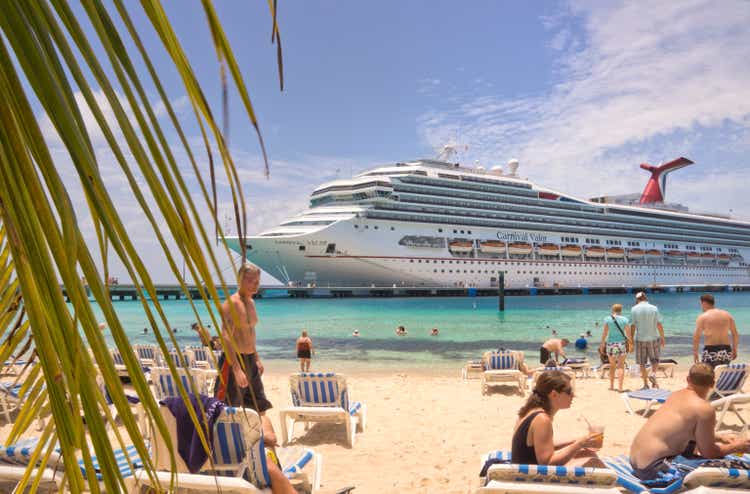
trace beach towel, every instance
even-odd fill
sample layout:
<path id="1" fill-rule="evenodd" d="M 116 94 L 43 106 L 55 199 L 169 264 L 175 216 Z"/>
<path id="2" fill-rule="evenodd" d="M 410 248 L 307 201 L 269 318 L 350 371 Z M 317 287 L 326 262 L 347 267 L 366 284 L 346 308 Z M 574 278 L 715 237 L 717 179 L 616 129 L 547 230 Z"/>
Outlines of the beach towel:
<path id="1" fill-rule="evenodd" d="M 713 468 L 730 468 L 742 470 L 750 469 L 750 463 L 735 456 L 728 456 L 723 458 L 713 459 L 709 459 L 698 456 L 692 456 L 688 457 L 679 455 L 670 460 L 664 460 L 662 470 L 658 472 L 656 478 L 648 480 L 640 480 L 644 485 L 651 488 L 661 488 L 670 485 L 686 476 L 689 473 L 700 467 Z"/>
<path id="2" fill-rule="evenodd" d="M 178 451 L 191 473 L 198 473 L 208 458 L 208 454 L 205 450 L 184 401 L 179 397 L 172 397 L 161 400 L 160 404 L 166 406 L 175 417 L 178 440 Z M 201 417 L 201 408 L 198 402 L 199 398 L 205 411 L 207 423 L 203 424 L 203 431 L 209 445 L 212 444 L 213 429 L 215 422 L 225 407 L 225 403 L 212 397 L 201 395 L 188 394 L 193 408 L 200 421 Z"/>

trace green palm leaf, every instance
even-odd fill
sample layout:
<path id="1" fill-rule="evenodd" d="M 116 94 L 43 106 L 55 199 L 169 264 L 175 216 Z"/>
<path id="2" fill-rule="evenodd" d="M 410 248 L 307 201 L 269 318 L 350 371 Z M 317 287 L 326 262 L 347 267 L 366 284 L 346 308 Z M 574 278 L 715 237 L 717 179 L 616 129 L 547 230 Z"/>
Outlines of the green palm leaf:
<path id="1" fill-rule="evenodd" d="M 168 267 L 189 299 L 189 290 L 177 264 L 180 256 L 198 287 L 215 329 L 219 327 L 219 288 L 227 289 L 210 229 L 224 236 L 216 216 L 215 155 L 229 184 L 240 236 L 246 235 L 245 201 L 238 175 L 222 133 L 186 55 L 158 0 L 142 0 L 140 5 L 181 78 L 211 160 L 211 169 L 202 171 L 125 4 L 117 0 L 109 8 L 100 0 L 82 1 L 82 14 L 92 29 L 87 34 L 65 0 L 7 0 L 0 21 L 0 130 L 3 136 L 0 145 L 0 363 L 24 354 L 33 358 L 23 371 L 22 404 L 6 442 L 10 443 L 26 433 L 40 415 L 48 419 L 31 462 L 45 464 L 58 452 L 63 460 L 65 489 L 116 492 L 125 488 L 111 449 L 133 442 L 147 470 L 152 471 L 147 446 L 129 406 L 89 299 L 99 304 L 116 347 L 120 350 L 150 425 L 168 438 L 160 413 L 109 296 L 107 280 L 111 258 L 117 258 L 137 288 L 146 315 L 162 352 L 178 345 L 156 295 L 155 284 L 127 231 L 100 171 L 101 167 L 75 94 L 85 101 L 111 154 L 161 248 Z M 58 134 L 79 181 L 97 237 L 96 246 L 87 245 L 59 168 L 66 164 L 50 151 L 33 108 L 41 107 Z M 228 71 L 259 140 L 268 172 L 266 153 L 251 100 L 235 58 L 211 2 L 202 1 L 212 39 L 223 72 Z M 169 142 L 165 126 L 159 121 L 143 86 L 147 83 L 155 87 L 198 183 L 202 204 L 194 200 Z M 99 374 L 122 420 L 122 429 L 114 426 L 114 445 L 106 426 L 116 425 L 96 380 Z M 273 18 L 272 41 L 276 41 L 280 84 L 284 88 L 276 1 L 268 3 Z M 135 45 L 148 74 L 139 74 L 127 44 Z M 103 480 L 100 486 L 90 457 L 96 455 Z M 214 225 L 203 225 L 199 212 L 209 210 Z M 37 486 L 30 469 L 20 486 Z M 196 390 L 179 386 L 183 399 Z M 221 257 L 233 259 L 224 242 Z M 103 265 L 97 266 L 92 249 L 97 250 Z M 193 412 L 196 425 L 202 418 Z M 190 301 L 197 318 L 199 309 Z M 210 183 L 203 178 L 208 170 Z M 82 458 L 85 472 L 78 466 Z"/>

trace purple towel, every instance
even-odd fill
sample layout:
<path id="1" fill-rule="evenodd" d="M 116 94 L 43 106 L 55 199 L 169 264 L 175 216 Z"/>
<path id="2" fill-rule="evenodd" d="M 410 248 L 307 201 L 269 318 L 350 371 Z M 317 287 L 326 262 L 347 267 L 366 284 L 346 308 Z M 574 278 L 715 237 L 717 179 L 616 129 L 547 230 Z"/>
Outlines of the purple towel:
<path id="1" fill-rule="evenodd" d="M 170 397 L 159 402 L 171 411 L 176 420 L 178 451 L 191 473 L 197 473 L 209 457 L 202 444 L 198 433 L 190 416 L 187 408 L 181 397 Z M 206 413 L 207 424 L 202 424 L 204 433 L 210 446 L 212 442 L 213 426 L 225 406 L 224 402 L 205 395 L 196 396 L 189 393 L 192 406 L 199 420 L 202 418 L 198 402 L 199 398 Z"/>

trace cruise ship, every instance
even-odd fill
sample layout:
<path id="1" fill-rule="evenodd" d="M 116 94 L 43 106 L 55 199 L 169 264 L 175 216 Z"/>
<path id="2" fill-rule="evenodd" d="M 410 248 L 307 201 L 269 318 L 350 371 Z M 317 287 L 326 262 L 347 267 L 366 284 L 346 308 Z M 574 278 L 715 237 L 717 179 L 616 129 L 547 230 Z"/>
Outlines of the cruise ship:
<path id="1" fill-rule="evenodd" d="M 586 200 L 553 190 L 519 177 L 517 159 L 490 169 L 438 160 L 423 159 L 374 168 L 352 177 L 322 184 L 311 193 L 309 209 L 267 231 L 246 238 L 246 257 L 271 275 L 289 286 L 382 286 L 497 287 L 500 272 L 507 288 L 542 287 L 748 285 L 750 276 L 750 224 L 723 215 L 691 212 L 684 206 L 665 202 L 667 174 L 693 163 L 684 157 L 659 166 L 639 165 L 651 174 L 643 193 L 620 196 L 601 196 Z M 241 253 L 238 237 L 227 237 L 230 248 Z"/>

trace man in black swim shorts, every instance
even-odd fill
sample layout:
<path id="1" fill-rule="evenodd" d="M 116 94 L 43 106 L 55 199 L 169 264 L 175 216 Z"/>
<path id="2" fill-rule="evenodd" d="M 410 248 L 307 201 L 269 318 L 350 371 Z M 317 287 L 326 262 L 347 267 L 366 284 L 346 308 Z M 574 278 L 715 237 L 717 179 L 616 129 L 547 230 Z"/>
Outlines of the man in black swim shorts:
<path id="1" fill-rule="evenodd" d="M 256 350 L 256 327 L 258 319 L 253 298 L 258 289 L 261 270 L 251 263 L 246 263 L 239 269 L 237 290 L 222 306 L 223 328 L 222 332 L 224 352 L 219 361 L 220 374 L 217 379 L 214 390 L 216 398 L 225 401 L 230 405 L 251 408 L 263 415 L 272 405 L 265 395 L 261 378 L 264 368 Z"/>
<path id="2" fill-rule="evenodd" d="M 726 311 L 714 307 L 715 301 L 712 294 L 704 294 L 699 298 L 703 312 L 696 320 L 696 327 L 693 338 L 693 347 L 694 361 L 698 363 L 699 357 L 698 352 L 701 336 L 704 340 L 704 347 L 699 360 L 713 367 L 728 364 L 737 357 L 737 350 L 739 342 L 739 337 L 733 317 Z"/>

